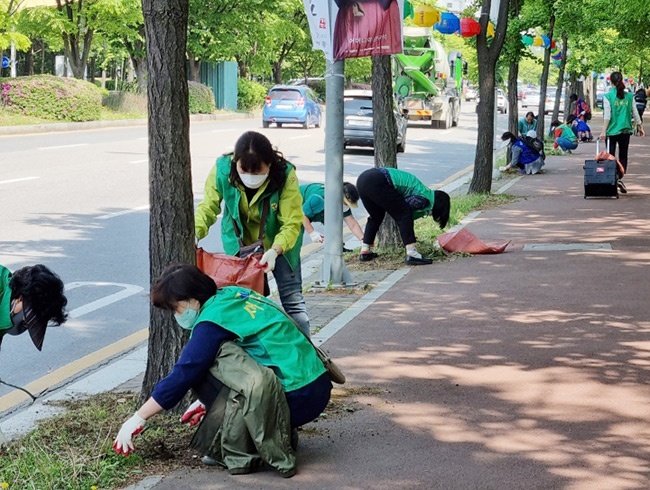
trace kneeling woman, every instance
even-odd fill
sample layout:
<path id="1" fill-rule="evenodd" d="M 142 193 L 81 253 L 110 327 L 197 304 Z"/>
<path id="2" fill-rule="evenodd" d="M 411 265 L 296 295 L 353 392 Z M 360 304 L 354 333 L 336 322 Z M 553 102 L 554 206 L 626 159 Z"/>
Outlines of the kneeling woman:
<path id="1" fill-rule="evenodd" d="M 127 454 L 133 450 L 132 436 L 140 432 L 146 420 L 162 410 L 170 409 L 180 402 L 190 388 L 196 392 L 208 411 L 204 424 L 210 420 L 213 406 L 217 409 L 216 398 L 228 394 L 218 432 L 208 452 L 233 474 L 247 473 L 264 462 L 275 468 L 286 478 L 295 475 L 295 457 L 290 445 L 290 430 L 312 421 L 323 411 L 329 400 L 332 387 L 330 379 L 312 344 L 289 317 L 272 301 L 248 289 L 232 286 L 218 290 L 212 279 L 194 266 L 179 264 L 168 267 L 154 285 L 151 293 L 153 305 L 173 312 L 180 327 L 191 331 L 191 337 L 170 374 L 156 385 L 150 398 L 122 427 L 115 441 L 114 450 Z"/>

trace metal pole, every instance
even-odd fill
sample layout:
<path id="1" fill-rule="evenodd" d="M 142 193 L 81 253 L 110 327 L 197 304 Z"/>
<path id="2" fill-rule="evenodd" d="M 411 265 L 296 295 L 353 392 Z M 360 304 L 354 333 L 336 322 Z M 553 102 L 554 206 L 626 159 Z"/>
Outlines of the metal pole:
<path id="1" fill-rule="evenodd" d="M 343 152 L 343 100 L 344 78 L 344 61 L 327 61 L 326 70 L 326 110 L 325 143 L 326 168 L 325 177 L 325 228 L 324 255 L 322 267 L 322 281 L 324 286 L 344 286 L 353 284 L 352 277 L 346 266 L 342 256 L 343 240 Z"/>
<path id="2" fill-rule="evenodd" d="M 14 43 L 12 42 L 10 46 L 10 77 L 12 78 L 16 78 L 17 76 L 16 63 L 17 65 L 16 58 L 16 48 Z"/>

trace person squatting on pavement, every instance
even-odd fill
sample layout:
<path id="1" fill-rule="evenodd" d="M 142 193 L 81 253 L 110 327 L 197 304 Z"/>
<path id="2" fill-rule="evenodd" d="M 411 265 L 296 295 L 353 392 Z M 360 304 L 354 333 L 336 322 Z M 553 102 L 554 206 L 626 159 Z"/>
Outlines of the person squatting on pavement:
<path id="1" fill-rule="evenodd" d="M 297 433 L 294 429 L 317 418 L 325 408 L 329 400 L 332 386 L 329 376 L 310 341 L 295 325 L 294 321 L 271 300 L 249 289 L 233 286 L 218 289 L 211 278 L 192 265 L 174 264 L 165 269 L 152 288 L 151 299 L 155 307 L 173 312 L 180 327 L 190 331 L 190 338 L 170 374 L 156 385 L 151 396 L 122 426 L 113 444 L 115 452 L 127 455 L 134 451 L 133 436 L 140 433 L 150 417 L 179 403 L 191 388 L 198 397 L 198 401 L 192 404 L 180 421 L 195 423 L 205 414 L 192 445 L 204 453 L 204 464 L 218 464 L 227 468 L 231 474 L 247 474 L 265 462 L 286 478 L 296 474 L 296 459 L 293 451 L 297 445 Z"/>
<path id="2" fill-rule="evenodd" d="M 508 165 L 499 168 L 500 171 L 506 172 L 517 169 L 523 174 L 533 175 L 541 172 L 545 162 L 543 155 L 543 141 L 536 139 L 536 132 L 531 130 L 523 137 L 518 138 L 510 132 L 504 132 L 501 137 L 502 141 L 508 141 L 511 149 L 511 159 Z M 536 144 L 537 148 L 532 147 Z"/>
<path id="3" fill-rule="evenodd" d="M 567 120 L 567 123 L 563 123 L 557 119 L 551 122 L 550 128 L 554 135 L 554 148 L 560 148 L 564 152 L 569 154 L 578 147 L 578 142 L 577 137 L 570 125 L 576 116 L 570 115 Z"/>
<path id="4" fill-rule="evenodd" d="M 626 92 L 622 74 L 614 71 L 610 76 L 612 87 L 603 97 L 603 112 L 604 122 L 602 131 L 600 135 L 601 140 L 607 140 L 607 151 L 612 155 L 616 155 L 616 147 L 619 146 L 618 160 L 622 165 L 625 173 L 627 174 L 629 141 L 633 131 L 632 120 L 636 126 L 639 135 L 644 137 L 645 133 L 632 93 Z M 627 189 L 622 180 L 623 175 L 619 175 L 618 186 L 621 193 L 627 193 Z"/>
<path id="5" fill-rule="evenodd" d="M 305 216 L 303 223 L 304 228 L 314 243 L 322 243 L 325 237 L 319 232 L 315 230 L 312 224 L 313 222 L 324 223 L 325 197 L 325 186 L 321 183 L 313 183 L 300 185 L 300 191 L 303 201 L 302 209 Z M 351 208 L 358 208 L 359 194 L 356 187 L 352 183 L 343 182 L 343 219 L 352 233 L 360 240 L 363 240 L 363 231 L 357 221 L 352 214 Z M 348 251 L 345 247 L 343 251 Z"/>
<path id="6" fill-rule="evenodd" d="M 449 220 L 450 206 L 450 196 L 443 191 L 430 189 L 413 175 L 402 170 L 391 168 L 372 168 L 363 172 L 357 180 L 357 187 L 362 201 L 369 215 L 365 228 L 360 257 L 360 261 L 370 261 L 378 256 L 372 249 L 377 233 L 386 213 L 394 219 L 399 229 L 401 238 L 406 248 L 406 264 L 411 265 L 432 264 L 432 259 L 422 257 L 416 248 L 416 239 L 414 229 L 414 220 L 430 214 L 443 230 Z"/>
<path id="7" fill-rule="evenodd" d="M 64 285 L 60 278 L 44 265 L 40 264 L 21 268 L 13 273 L 0 264 L 0 346 L 4 335 L 16 336 L 28 331 L 33 342 L 37 349 L 41 351 L 47 325 L 51 321 L 56 325 L 61 325 L 68 319 L 65 310 L 67 299 L 64 294 Z"/>
<path id="8" fill-rule="evenodd" d="M 238 230 L 242 230 L 243 245 L 250 245 L 258 240 L 260 225 L 264 231 L 263 244 L 264 252 L 259 264 L 266 265 L 266 272 L 273 272 L 283 309 L 293 318 L 304 333 L 310 336 L 310 323 L 302 290 L 300 252 L 303 236 L 302 226 L 303 222 L 302 201 L 294 166 L 278 151 L 264 135 L 249 130 L 236 141 L 234 152 L 218 158 L 206 181 L 203 201 L 198 205 L 195 217 L 195 232 L 197 240 L 203 239 L 222 210 L 221 237 L 225 253 L 231 255 L 237 255 L 240 249 L 239 234 Z M 261 224 L 261 218 L 265 205 L 269 209 L 265 224 Z"/>

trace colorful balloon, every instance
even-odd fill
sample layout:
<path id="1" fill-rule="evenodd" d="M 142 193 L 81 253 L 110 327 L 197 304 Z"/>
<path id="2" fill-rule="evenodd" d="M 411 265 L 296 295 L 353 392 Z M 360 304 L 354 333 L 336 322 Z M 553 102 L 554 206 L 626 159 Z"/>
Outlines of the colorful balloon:
<path id="1" fill-rule="evenodd" d="M 532 37 L 528 35 L 523 35 L 522 38 L 522 42 L 524 45 L 525 46 L 532 46 L 534 41 Z"/>
<path id="2" fill-rule="evenodd" d="M 431 27 L 435 24 L 439 23 L 441 19 L 440 11 L 430 6 L 426 5 L 421 5 L 414 8 L 414 23 L 421 27 Z"/>
<path id="3" fill-rule="evenodd" d="M 460 31 L 460 21 L 458 17 L 452 13 L 448 12 L 442 12 L 440 21 L 434 25 L 434 28 L 443 34 L 452 34 L 456 33 Z"/>
<path id="4" fill-rule="evenodd" d="M 471 37 L 475 36 L 479 34 L 481 29 L 479 22 L 472 18 L 460 18 L 460 32 L 462 37 Z"/>
<path id="5" fill-rule="evenodd" d="M 550 46 L 550 40 L 547 36 L 543 35 L 541 36 L 542 42 L 542 44 L 545 48 Z"/>

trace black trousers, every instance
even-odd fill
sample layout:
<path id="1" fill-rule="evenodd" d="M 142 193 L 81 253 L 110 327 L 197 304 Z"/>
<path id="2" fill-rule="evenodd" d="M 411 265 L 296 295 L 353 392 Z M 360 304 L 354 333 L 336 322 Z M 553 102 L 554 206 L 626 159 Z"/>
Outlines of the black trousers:
<path id="1" fill-rule="evenodd" d="M 364 233 L 363 243 L 373 244 L 380 226 L 387 212 L 396 222 L 404 245 L 416 242 L 412 210 L 405 200 L 379 169 L 373 168 L 365 171 L 358 177 L 356 186 L 363 204 L 369 214 Z"/>
<path id="2" fill-rule="evenodd" d="M 627 173 L 628 159 L 628 151 L 630 138 L 630 134 L 621 134 L 617 135 L 607 136 L 607 141 L 609 148 L 609 153 L 616 156 L 616 149 L 617 145 L 619 146 L 618 159 L 621 163 L 626 173 Z"/>

